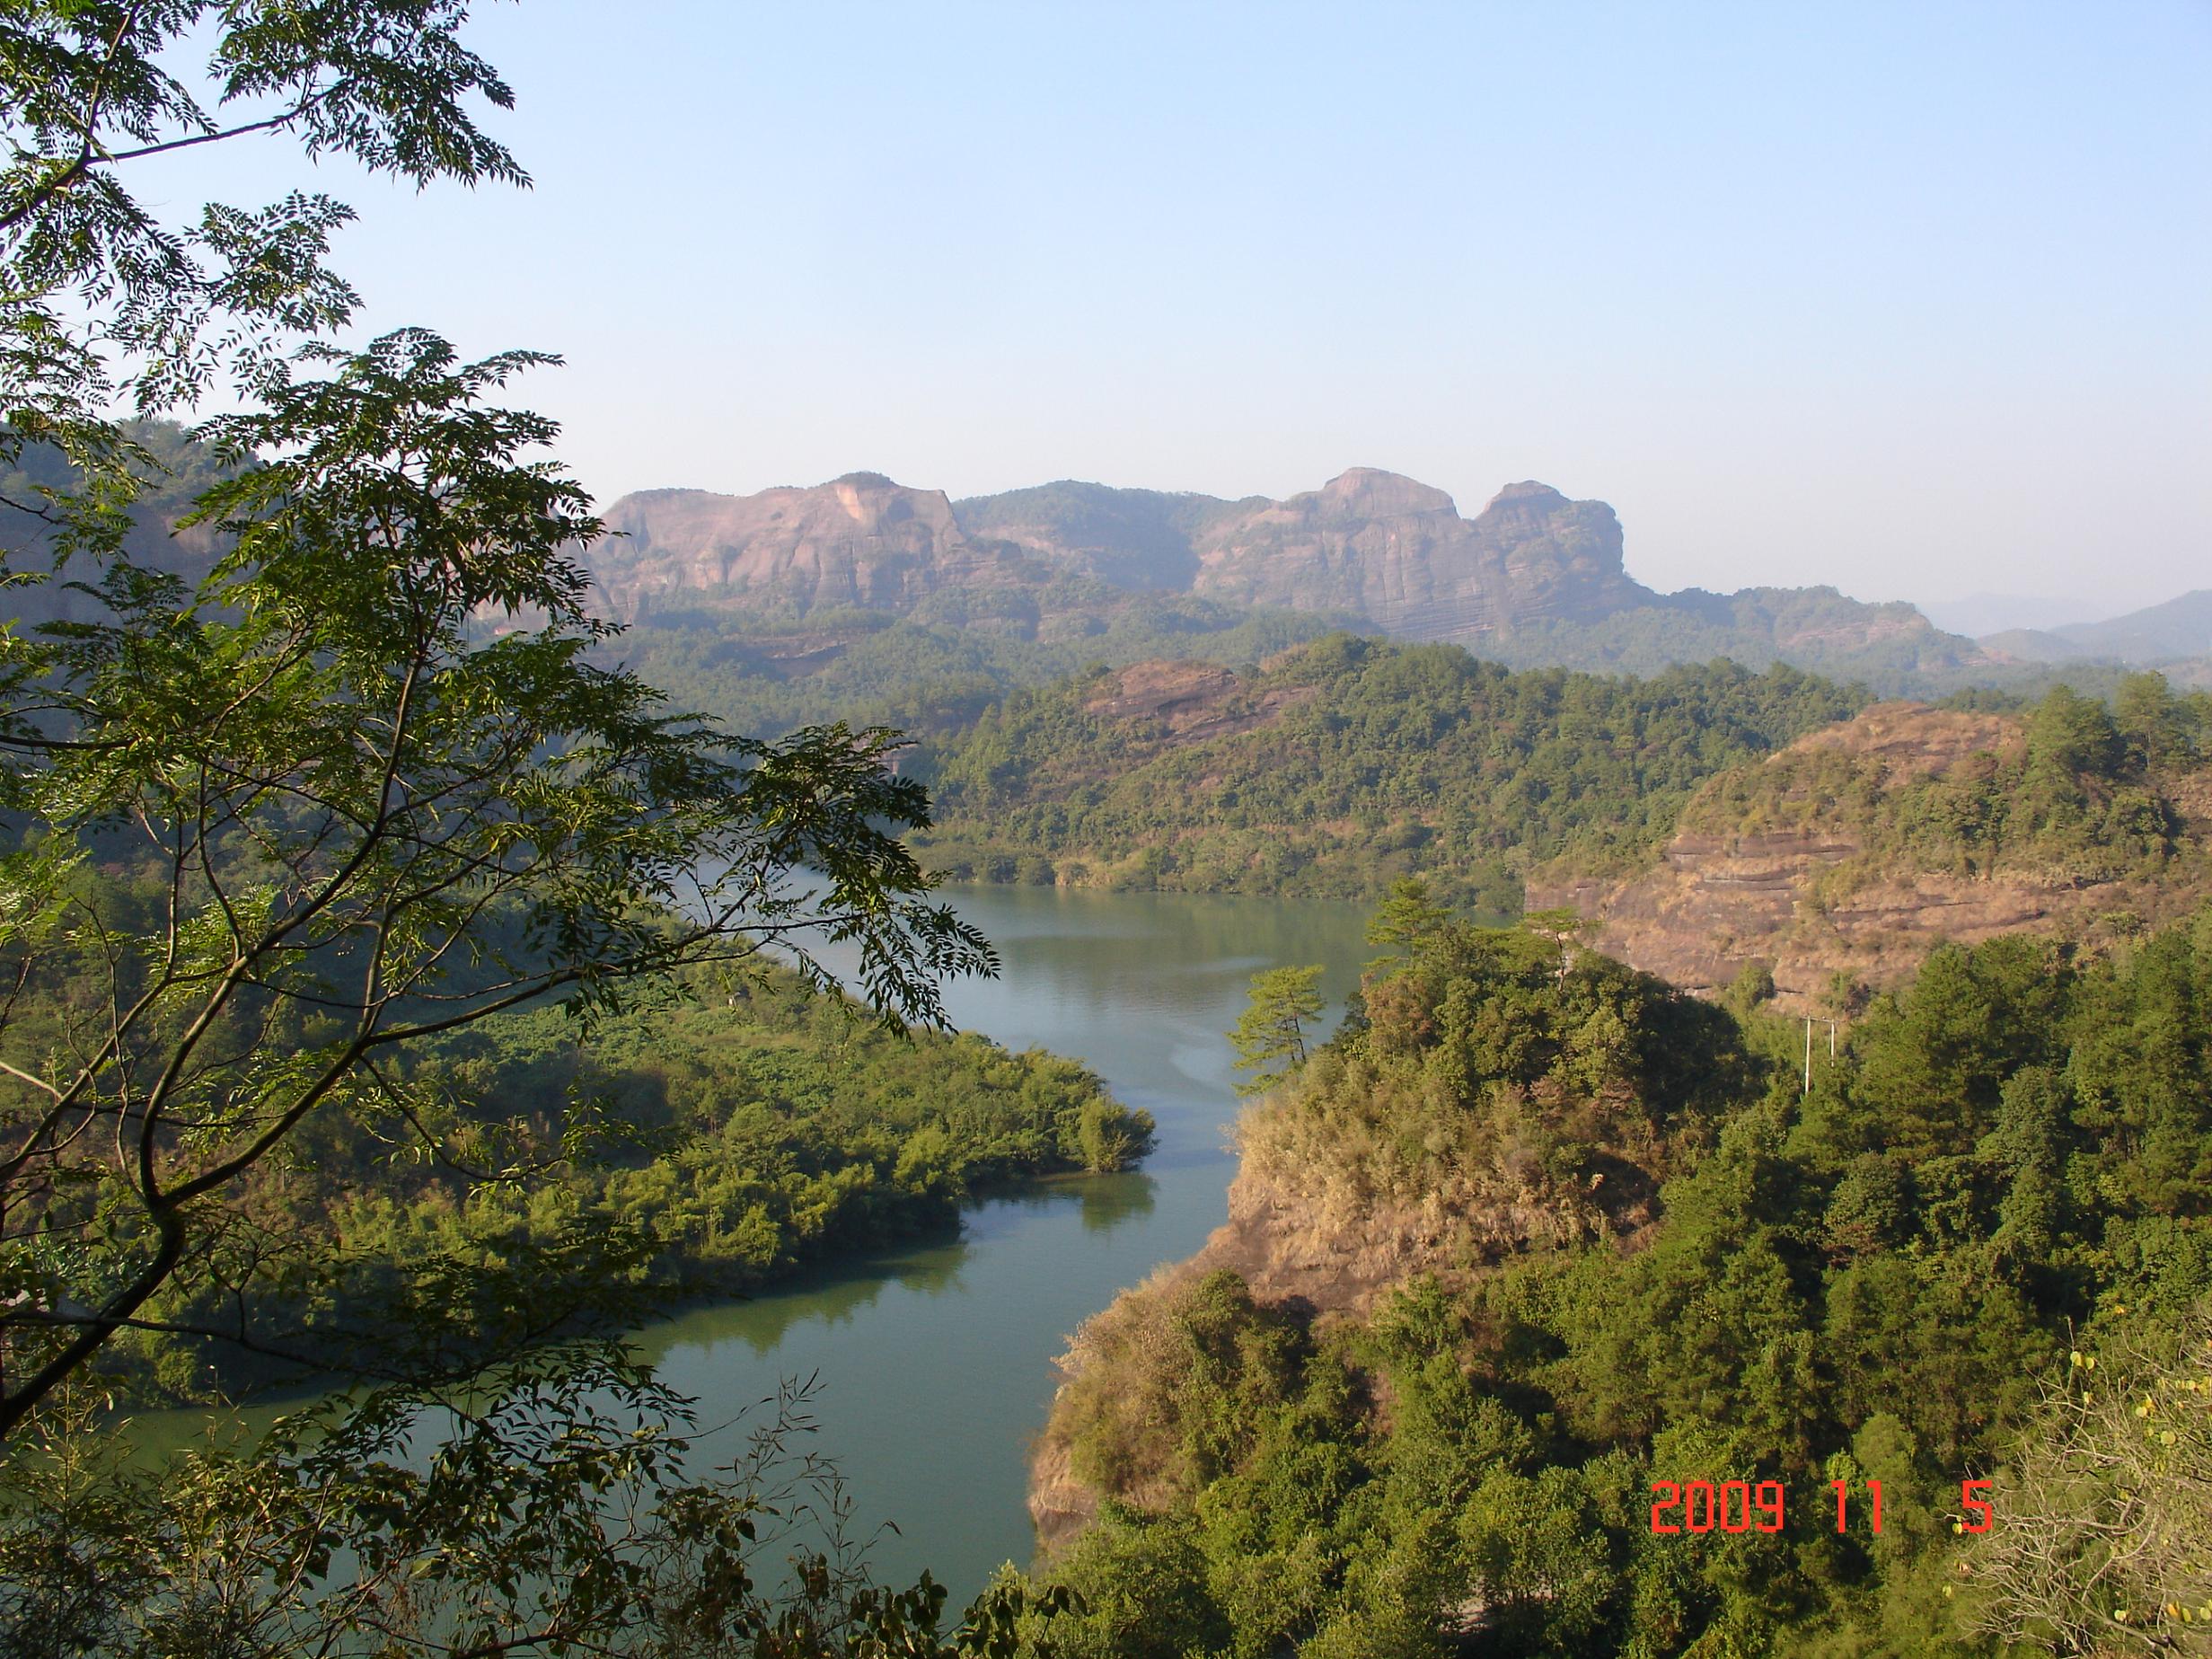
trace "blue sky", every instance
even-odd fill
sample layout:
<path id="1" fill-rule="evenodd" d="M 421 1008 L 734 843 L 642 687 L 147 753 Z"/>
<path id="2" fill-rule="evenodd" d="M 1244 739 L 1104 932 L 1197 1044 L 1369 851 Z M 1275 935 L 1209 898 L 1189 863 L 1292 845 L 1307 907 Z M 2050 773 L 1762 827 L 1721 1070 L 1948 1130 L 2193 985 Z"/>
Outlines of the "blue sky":
<path id="1" fill-rule="evenodd" d="M 1349 464 L 1384 465 L 1447 489 L 1471 513 L 1503 481 L 1535 477 L 1620 511 L 1631 573 L 1661 587 L 1831 581 L 1863 597 L 1947 598 L 1978 589 L 2082 596 L 2099 614 L 2212 583 L 2212 3 L 2135 0 L 2108 4 L 1245 5 L 533 4 L 485 9 L 471 36 L 516 86 L 518 110 L 492 121 L 537 180 L 533 191 L 408 191 L 326 167 L 319 180 L 362 209 L 340 251 L 377 328 L 426 322 L 474 351 L 528 344 L 568 357 L 523 395 L 565 423 L 564 457 L 602 497 L 665 483 L 744 491 L 868 467 L 958 496 L 1064 477 L 1233 495 L 1309 490 Z M 177 190 L 269 196 L 301 176 L 276 143 L 179 171 Z"/>

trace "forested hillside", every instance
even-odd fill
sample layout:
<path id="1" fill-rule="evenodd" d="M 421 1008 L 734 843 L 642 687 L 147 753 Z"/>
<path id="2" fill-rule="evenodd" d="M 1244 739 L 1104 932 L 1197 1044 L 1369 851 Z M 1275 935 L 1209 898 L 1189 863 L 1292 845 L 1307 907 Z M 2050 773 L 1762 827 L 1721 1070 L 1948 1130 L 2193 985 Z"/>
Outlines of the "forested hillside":
<path id="1" fill-rule="evenodd" d="M 2112 708 L 2060 685 L 2017 712 L 1890 702 L 1864 709 L 1849 722 L 1811 732 L 1780 753 L 1714 775 L 1683 806 L 1674 835 L 1635 874 L 1598 879 L 1566 860 L 1534 874 L 1531 903 L 1574 909 L 1603 927 L 1607 949 L 1688 989 L 1716 990 L 1749 968 L 1768 975 L 1798 1006 L 1824 1008 L 1855 984 L 1894 984 L 1940 940 L 1970 942 L 2015 931 L 2085 940 L 2126 937 L 2184 913 L 2212 888 L 2212 694 L 2176 693 L 2159 674 L 2140 672 L 2120 682 Z"/>
<path id="2" fill-rule="evenodd" d="M 1060 1171 L 1122 1169 L 1150 1150 L 1151 1118 L 1121 1107 L 1081 1065 L 1035 1050 L 1015 1055 L 978 1036 L 888 1035 L 841 997 L 807 997 L 794 975 L 753 979 L 693 978 L 584 1030 L 558 1006 L 504 1015 L 410 1053 L 352 1116 L 322 1119 L 303 1133 L 297 1156 L 246 1179 L 225 1249 L 239 1267 L 155 1299 L 150 1318 L 164 1325 L 249 1337 L 248 1346 L 145 1329 L 126 1342 L 123 1374 L 153 1391 L 191 1397 L 297 1373 L 287 1355 L 375 1372 L 375 1349 L 432 1284 L 457 1284 L 497 1263 L 570 1256 L 570 1272 L 627 1283 L 647 1306 L 674 1296 L 754 1289 L 819 1258 L 955 1227 L 960 1205 L 987 1187 Z M 511 1336 L 497 1300 L 445 1306 L 451 1341 Z M 434 1125 L 448 1150 L 439 1160 L 393 1160 L 393 1148 Z M 558 1284 L 539 1316 L 558 1329 Z M 614 1289 L 602 1283 L 576 1287 L 586 1301 Z"/>
<path id="3" fill-rule="evenodd" d="M 1097 664 L 1120 666 L 1168 656 L 1229 665 L 1255 662 L 1338 630 L 1346 620 L 1332 613 L 1251 610 L 1179 595 L 1120 594 L 1071 578 L 1037 595 L 949 593 L 933 596 L 909 615 L 859 609 L 817 611 L 805 614 L 665 609 L 640 621 L 601 649 L 604 657 L 626 663 L 666 689 L 675 706 L 708 712 L 735 729 L 771 735 L 841 719 L 852 726 L 884 725 L 924 737 L 956 732 L 1013 691 L 1045 687 Z"/>
<path id="4" fill-rule="evenodd" d="M 1492 910 L 1519 909 L 1521 876 L 1534 861 L 1572 852 L 1597 866 L 1634 861 L 1670 833 L 1677 811 L 1704 780 L 1850 713 L 1865 697 L 1780 666 L 1757 674 L 1723 662 L 1633 682 L 1552 670 L 1512 673 L 1449 646 L 1405 646 L 1337 635 L 1242 673 L 1152 665 L 1009 696 L 958 735 L 926 747 L 914 770 L 932 789 L 937 826 L 915 840 L 928 860 L 958 877 L 1261 893 L 1378 896 L 1393 878 L 1417 871 L 1445 891 Z"/>
<path id="5" fill-rule="evenodd" d="M 1062 1528 L 1096 1512 L 1051 1570 L 1086 1598 L 1080 1632 L 1056 1628 L 1049 1651 L 1074 1656 L 1296 1651 L 1309 1655 L 1982 1655 L 2015 1635 L 2049 1652 L 2204 1652 L 2212 1598 L 2212 912 L 2107 955 L 2019 938 L 1935 951 L 1908 992 L 1876 1002 L 1800 1088 L 1798 1028 L 1744 1002 L 1732 1013 L 1534 933 L 1479 931 L 1399 905 L 1399 954 L 1373 969 L 1345 1031 L 1247 1117 L 1232 1222 L 1196 1260 L 1125 1296 L 1077 1336 L 1039 1468 Z M 1393 1275 L 1317 1302 L 1308 1265 L 1333 1255 L 1395 1263 Z"/>

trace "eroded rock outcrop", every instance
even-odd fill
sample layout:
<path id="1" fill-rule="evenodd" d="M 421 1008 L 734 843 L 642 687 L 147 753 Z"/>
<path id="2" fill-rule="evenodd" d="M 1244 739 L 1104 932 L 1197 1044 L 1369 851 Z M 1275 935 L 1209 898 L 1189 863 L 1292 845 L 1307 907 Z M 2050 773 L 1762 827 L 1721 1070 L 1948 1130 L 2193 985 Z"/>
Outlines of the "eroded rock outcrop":
<path id="1" fill-rule="evenodd" d="M 1657 598 L 1623 572 L 1621 526 L 1603 502 L 1573 501 L 1542 483 L 1509 484 L 1474 520 L 1461 517 L 1450 495 L 1396 473 L 1355 467 L 1318 490 L 1284 500 L 1238 500 L 1064 483 L 951 504 L 942 492 L 903 488 L 877 474 L 858 473 L 812 489 L 779 488 L 744 497 L 668 489 L 624 496 L 606 511 L 606 523 L 622 534 L 594 548 L 590 559 L 610 613 L 623 617 L 701 599 L 793 608 L 859 605 L 903 612 L 946 587 L 1046 580 L 1057 571 L 1135 591 L 1185 591 L 1233 603 L 1360 615 L 1401 638 L 1476 640 L 1534 621 L 1588 621 Z"/>
<path id="2" fill-rule="evenodd" d="M 2002 781 L 2018 768 L 2025 740 L 2021 719 L 1892 702 L 1808 735 L 1758 766 L 1711 780 L 1692 801 L 1653 868 L 1623 880 L 1538 870 L 1527 884 L 1530 909 L 1564 905 L 1601 924 L 1596 942 L 1607 953 L 1695 992 L 1714 993 L 1755 962 L 1770 967 L 1784 1007 L 1813 1012 L 1839 972 L 1876 988 L 1902 982 L 1938 942 L 1977 943 L 1999 934 L 2026 931 L 2089 939 L 2120 936 L 2187 912 L 2212 883 L 2212 776 L 2160 779 L 2154 792 L 2176 829 L 2171 858 L 2153 869 L 2121 853 L 2052 856 L 2030 849 L 1940 865 L 1901 843 L 1891 808 L 1917 780 Z"/>
<path id="3" fill-rule="evenodd" d="M 1196 592 L 1244 604 L 1356 610 L 1395 636 L 1424 640 L 1476 640 L 1530 622 L 1560 619 L 1590 621 L 1657 597 L 1624 574 L 1621 528 L 1611 508 L 1599 501 L 1572 501 L 1548 486 L 1529 481 L 1507 486 L 1472 520 L 1462 518 L 1450 496 L 1397 474 L 1359 467 L 1339 476 L 1321 490 L 1235 515 L 1208 526 L 1197 541 Z"/>
<path id="4" fill-rule="evenodd" d="M 736 599 L 801 611 L 845 605 L 905 611 L 927 595 L 950 586 L 1017 580 L 1002 548 L 973 543 L 960 526 L 943 491 L 906 489 L 878 474 L 859 472 L 813 488 L 778 488 L 745 497 L 692 490 L 657 490 L 624 496 L 605 511 L 605 522 L 617 533 L 593 547 L 589 560 L 610 613 L 629 621 L 652 610 L 704 599 Z"/>

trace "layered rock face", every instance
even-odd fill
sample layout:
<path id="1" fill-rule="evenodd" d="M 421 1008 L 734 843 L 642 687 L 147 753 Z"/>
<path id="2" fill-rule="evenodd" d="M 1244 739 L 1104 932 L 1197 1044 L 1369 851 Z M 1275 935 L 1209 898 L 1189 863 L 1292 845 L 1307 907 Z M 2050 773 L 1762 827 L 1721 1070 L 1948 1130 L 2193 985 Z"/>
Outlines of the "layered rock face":
<path id="1" fill-rule="evenodd" d="M 779 488 L 740 498 L 692 490 L 657 490 L 623 496 L 604 516 L 613 535 L 591 550 L 590 563 L 610 613 L 623 619 L 703 598 L 736 599 L 801 611 L 850 605 L 903 611 L 930 593 L 949 585 L 1012 580 L 1002 550 L 970 542 L 942 491 L 905 489 L 877 474 L 854 473 L 815 488 Z"/>
<path id="2" fill-rule="evenodd" d="M 1809 734 L 1761 764 L 1765 772 L 1831 754 L 1849 760 L 1857 812 L 1836 797 L 1794 791 L 1781 803 L 1785 820 L 1732 825 L 1722 820 L 1729 774 L 1713 780 L 1689 805 L 1655 868 L 1622 881 L 1536 873 L 1526 887 L 1530 909 L 1565 905 L 1601 923 L 1595 948 L 1691 991 L 1713 993 L 1754 962 L 1769 966 L 1785 1010 L 1818 1012 L 1831 978 L 1839 970 L 1878 988 L 1908 979 L 1932 948 L 1946 940 L 1970 945 L 2014 931 L 2093 938 L 2103 925 L 2157 924 L 2186 912 L 2208 891 L 2207 848 L 2212 848 L 2212 774 L 2166 781 L 2163 797 L 2182 830 L 2178 860 L 2155 878 L 2001 860 L 1994 870 L 1968 874 L 1870 857 L 1867 810 L 1900 785 L 2021 753 L 2023 724 L 2015 718 L 1895 702 L 1873 705 L 1851 720 Z"/>
<path id="3" fill-rule="evenodd" d="M 1062 571 L 1135 591 L 1186 591 L 1235 604 L 1354 613 L 1399 638 L 1470 640 L 1542 619 L 1592 620 L 1658 597 L 1625 576 L 1619 522 L 1603 502 L 1574 502 L 1541 483 L 1509 485 L 1472 521 L 1461 517 L 1450 495 L 1397 474 L 1362 467 L 1289 501 L 1238 501 L 1067 483 L 951 504 L 941 492 L 905 489 L 875 474 L 856 474 L 812 489 L 778 488 L 744 498 L 673 489 L 625 496 L 606 511 L 608 525 L 624 534 L 593 550 L 592 563 L 610 611 L 620 617 L 705 598 L 805 609 L 853 604 L 903 612 L 945 587 L 1037 579 Z"/>
<path id="4" fill-rule="evenodd" d="M 1196 592 L 1240 603 L 1296 608 L 1341 608 L 1361 612 L 1394 636 L 1422 640 L 1467 640 L 1510 630 L 1520 622 L 1553 619 L 1591 620 L 1656 598 L 1623 571 L 1621 528 L 1610 507 L 1600 502 L 1574 502 L 1539 482 L 1510 484 L 1473 520 L 1463 519 L 1449 495 L 1394 473 L 1354 468 L 1314 492 L 1264 505 L 1208 526 L 1197 541 Z"/>

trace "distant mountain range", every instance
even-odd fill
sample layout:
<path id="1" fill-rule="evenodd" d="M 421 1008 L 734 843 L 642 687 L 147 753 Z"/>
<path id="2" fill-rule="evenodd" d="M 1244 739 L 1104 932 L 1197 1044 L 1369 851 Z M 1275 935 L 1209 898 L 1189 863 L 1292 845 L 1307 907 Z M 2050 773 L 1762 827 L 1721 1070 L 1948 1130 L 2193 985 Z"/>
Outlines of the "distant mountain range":
<path id="1" fill-rule="evenodd" d="M 1443 491 L 1388 471 L 1353 467 L 1318 489 L 1282 500 L 1125 489 L 1068 481 L 957 500 L 868 472 L 741 497 L 685 488 L 637 491 L 604 509 L 611 535 L 586 553 L 608 615 L 644 626 L 630 638 L 645 655 L 667 631 L 755 642 L 754 657 L 722 665 L 722 676 L 816 685 L 804 714 L 846 697 L 863 641 L 871 640 L 864 679 L 889 684 L 931 654 L 940 670 L 1035 684 L 1088 660 L 1134 661 L 1185 635 L 1190 655 L 1239 661 L 1232 653 L 1346 626 L 1411 640 L 1454 642 L 1515 667 L 1555 666 L 1643 675 L 1725 656 L 1757 669 L 1781 661 L 1891 694 L 1929 695 L 1983 682 L 2029 688 L 2058 674 L 2105 690 L 2126 665 L 2157 663 L 2183 683 L 2212 685 L 2212 589 L 2108 622 L 1992 633 L 1978 640 L 1941 629 L 1908 603 L 1864 604 L 1828 587 L 1658 593 L 1626 573 L 1622 527 L 1612 508 L 1530 481 L 1505 485 L 1471 518 Z M 137 430 L 173 473 L 148 497 L 130 542 L 133 556 L 197 580 L 220 551 L 207 530 L 171 534 L 192 493 L 215 475 L 211 458 L 177 428 L 155 422 Z M 13 594 L 17 621 L 88 620 L 98 602 L 56 583 Z M 1983 596 L 1938 613 L 1973 621 L 2050 615 L 2025 602 Z M 26 499 L 60 463 L 40 453 L 1 485 L 0 502 Z M 0 537 L 35 545 L 42 529 L 0 506 Z M 947 655 L 956 638 L 983 653 L 963 666 Z M 736 692 L 700 686 L 718 705 Z"/>
<path id="2" fill-rule="evenodd" d="M 1998 632 L 2024 629 L 2047 630 L 2104 613 L 2092 602 L 2083 598 L 1979 592 L 1952 601 L 1918 601 L 1918 607 L 1940 630 L 1978 640 Z"/>
<path id="3" fill-rule="evenodd" d="M 1940 631 L 1909 604 L 1864 604 L 1826 587 L 1660 594 L 1626 574 L 1620 522 L 1603 501 L 1573 500 L 1541 482 L 1507 484 L 1471 519 L 1442 491 L 1395 473 L 1357 467 L 1304 495 L 1231 499 L 1066 481 L 961 500 L 861 472 L 819 485 L 730 497 L 696 490 L 658 490 L 621 497 L 604 514 L 621 536 L 593 549 L 591 564 L 612 613 L 630 622 L 709 608 L 793 618 L 851 607 L 910 615 L 947 590 L 1009 589 L 1046 596 L 1036 626 L 1051 629 L 1051 612 L 1096 604 L 1101 593 L 1180 593 L 1229 605 L 1340 613 L 1400 639 L 1452 641 L 1516 664 L 1560 662 L 1635 672 L 1726 654 L 1758 667 L 1778 659 L 1883 685 L 1965 679 L 1998 662 L 1969 640 Z"/>
<path id="4" fill-rule="evenodd" d="M 2212 589 L 2200 589 L 2128 614 L 2097 622 L 2068 624 L 2047 630 L 2017 629 L 1987 636 L 1980 643 L 1994 657 L 2040 663 L 2099 660 L 2146 665 L 2212 657 Z"/>

